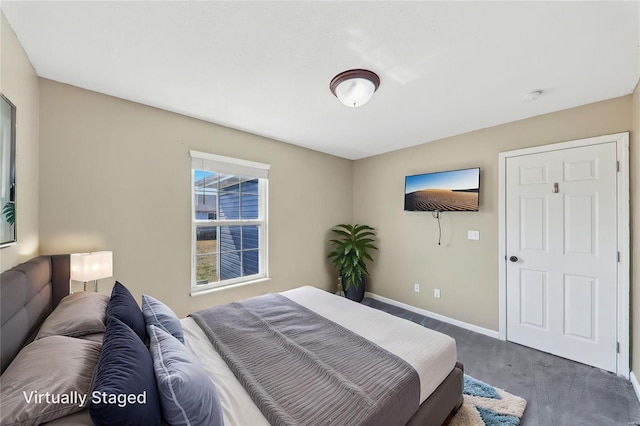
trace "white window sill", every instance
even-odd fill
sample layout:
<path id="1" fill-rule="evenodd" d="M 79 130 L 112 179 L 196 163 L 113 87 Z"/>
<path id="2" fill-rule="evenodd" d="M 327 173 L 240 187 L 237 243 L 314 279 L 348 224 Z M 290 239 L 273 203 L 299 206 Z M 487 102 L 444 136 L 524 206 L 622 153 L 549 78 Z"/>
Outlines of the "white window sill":
<path id="1" fill-rule="evenodd" d="M 225 285 L 217 287 L 204 289 L 200 290 L 192 288 L 190 295 L 194 297 L 200 296 L 230 289 L 242 287 L 261 283 L 270 281 L 270 277 L 265 277 L 247 281 L 241 282 L 233 284 Z"/>

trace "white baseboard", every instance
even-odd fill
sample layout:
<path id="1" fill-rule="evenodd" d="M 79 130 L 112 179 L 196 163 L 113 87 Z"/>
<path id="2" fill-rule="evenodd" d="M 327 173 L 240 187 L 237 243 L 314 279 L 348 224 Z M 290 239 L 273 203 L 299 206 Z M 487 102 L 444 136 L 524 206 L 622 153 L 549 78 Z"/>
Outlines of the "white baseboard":
<path id="1" fill-rule="evenodd" d="M 632 370 L 630 373 L 630 380 L 633 386 L 637 398 L 640 402 L 640 384 L 634 372 Z"/>
<path id="2" fill-rule="evenodd" d="M 393 300 L 370 292 L 366 292 L 366 296 L 376 300 L 408 310 L 419 314 L 428 317 L 447 323 L 472 331 L 494 338 L 499 339 L 499 332 L 481 327 L 468 323 L 447 317 L 443 315 L 432 312 Z"/>

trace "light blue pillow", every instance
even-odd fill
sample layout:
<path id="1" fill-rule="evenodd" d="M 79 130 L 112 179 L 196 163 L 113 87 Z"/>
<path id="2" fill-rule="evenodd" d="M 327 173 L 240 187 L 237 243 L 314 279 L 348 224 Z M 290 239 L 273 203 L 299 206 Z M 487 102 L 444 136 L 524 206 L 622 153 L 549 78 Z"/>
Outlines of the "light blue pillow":
<path id="1" fill-rule="evenodd" d="M 142 311 L 146 324 L 148 333 L 149 326 L 153 325 L 162 329 L 177 338 L 180 342 L 184 343 L 184 339 L 183 330 L 178 317 L 168 306 L 156 299 L 150 296 L 142 294 Z"/>
<path id="2" fill-rule="evenodd" d="M 193 426 L 220 426 L 224 425 L 222 408 L 216 388 L 204 369 L 188 349 L 169 333 L 158 327 L 151 325 L 149 329 L 150 339 L 150 350 L 152 356 L 163 416 L 166 422 L 174 426 L 184 425 Z"/>

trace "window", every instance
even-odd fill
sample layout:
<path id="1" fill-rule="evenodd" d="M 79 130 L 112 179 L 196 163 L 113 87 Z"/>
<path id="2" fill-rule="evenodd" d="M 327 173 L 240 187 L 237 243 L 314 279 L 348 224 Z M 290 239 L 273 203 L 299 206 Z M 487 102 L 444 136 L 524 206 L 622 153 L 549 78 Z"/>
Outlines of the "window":
<path id="1" fill-rule="evenodd" d="M 191 293 L 195 294 L 209 289 L 267 278 L 267 197 L 269 165 L 193 151 L 191 151 L 192 163 L 192 264 Z"/>

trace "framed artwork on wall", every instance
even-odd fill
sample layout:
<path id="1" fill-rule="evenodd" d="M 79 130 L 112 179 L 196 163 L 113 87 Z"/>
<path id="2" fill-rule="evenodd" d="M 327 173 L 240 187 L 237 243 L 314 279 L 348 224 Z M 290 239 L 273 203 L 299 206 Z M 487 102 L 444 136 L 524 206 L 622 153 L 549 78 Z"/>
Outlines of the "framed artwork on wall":
<path id="1" fill-rule="evenodd" d="M 4 95 L 0 94 L 0 111 L 1 115 L 0 122 L 0 228 L 0 248 L 5 247 L 17 242 L 16 219 L 16 181 L 15 177 L 16 147 L 16 107 Z"/>

